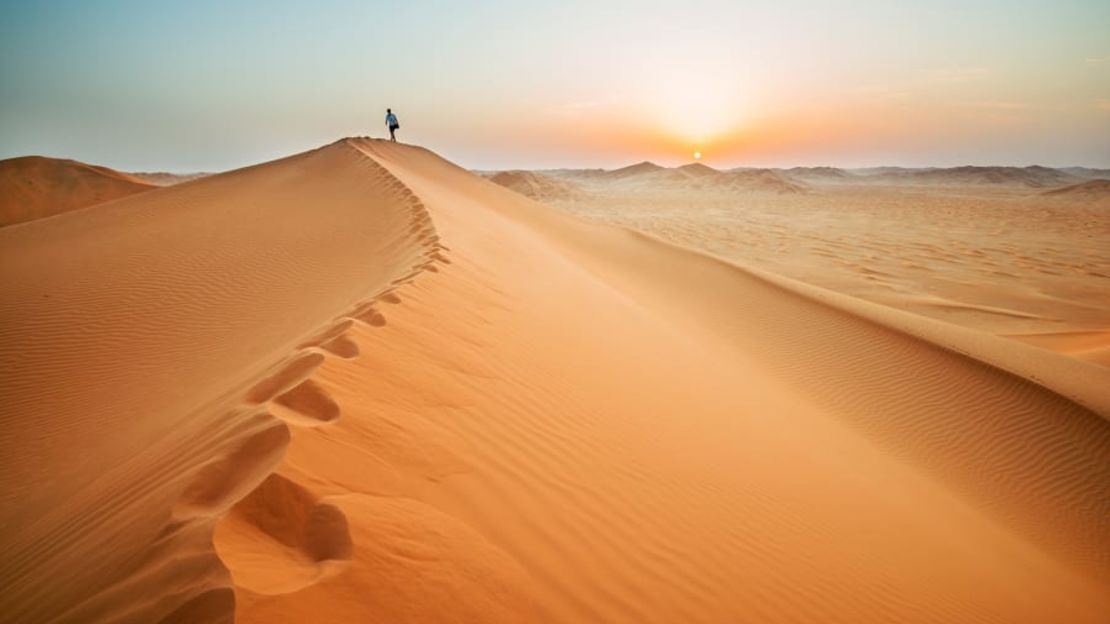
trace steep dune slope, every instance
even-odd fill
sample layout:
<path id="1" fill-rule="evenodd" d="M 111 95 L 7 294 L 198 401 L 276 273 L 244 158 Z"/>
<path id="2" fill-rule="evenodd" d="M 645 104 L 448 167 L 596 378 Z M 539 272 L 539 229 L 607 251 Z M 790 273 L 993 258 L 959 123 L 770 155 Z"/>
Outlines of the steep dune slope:
<path id="1" fill-rule="evenodd" d="M 0 160 L 0 226 L 29 221 L 150 190 L 154 185 L 136 177 L 104 167 L 94 166 L 71 160 L 65 160 L 36 156 Z"/>
<path id="2" fill-rule="evenodd" d="M 1110 398 L 1103 369 L 974 332 L 958 331 L 740 268 L 627 231 L 582 223 L 457 168 L 425 150 L 378 141 L 348 140 L 302 155 L 1 232 L 4 301 L 2 462 L 2 609 L 16 621 L 214 621 L 236 621 L 540 622 L 1098 622 L 1109 610 Z"/>
<path id="3" fill-rule="evenodd" d="M 363 357 L 325 363 L 317 377 L 342 412 L 331 425 L 296 432 L 268 501 L 291 501 L 290 488 L 342 508 L 352 526 L 377 527 L 355 541 L 348 569 L 282 579 L 273 544 L 252 503 L 233 513 L 217 532 L 217 547 L 235 578 L 242 622 L 366 617 L 394 621 L 516 621 L 982 621 L 1097 620 L 1110 599 L 1095 579 L 1105 578 L 1107 455 L 1110 431 L 1101 416 L 1024 379 L 716 261 L 625 232 L 587 226 L 521 199 L 417 149 L 356 142 L 423 200 L 449 249 L 449 261 L 404 290 L 401 304 L 385 308 L 380 327 L 351 330 Z M 1106 397 L 1082 384 L 1083 399 L 1103 411 Z"/>
<path id="4" fill-rule="evenodd" d="M 351 355 L 351 345 L 322 330 L 335 327 L 337 316 L 389 290 L 392 282 L 419 269 L 433 251 L 432 229 L 419 202 L 379 166 L 340 143 L 299 156 L 0 231 L 0 265 L 5 296 L 0 304 L 0 386 L 5 407 L 0 425 L 0 587 L 0 608 L 9 622 L 155 621 L 176 611 L 171 621 L 214 621 L 230 618 L 232 599 L 224 572 L 211 547 L 214 519 L 263 479 L 280 456 L 298 419 L 269 416 L 267 402 L 298 384 L 331 352 Z M 304 390 L 285 398 L 297 404 Z"/>

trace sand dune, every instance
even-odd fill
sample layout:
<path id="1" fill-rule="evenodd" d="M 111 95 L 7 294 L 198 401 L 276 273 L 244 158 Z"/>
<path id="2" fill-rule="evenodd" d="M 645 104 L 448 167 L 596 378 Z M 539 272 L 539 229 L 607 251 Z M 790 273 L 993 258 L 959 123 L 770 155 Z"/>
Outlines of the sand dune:
<path id="1" fill-rule="evenodd" d="M 580 221 L 464 171 L 420 148 L 354 138 L 294 157 L 0 231 L 3 279 L 2 427 L 0 607 L 12 621 L 469 622 L 1101 622 L 1110 607 L 1110 388 L 1106 369 L 1025 345 L 901 313 L 663 243 L 643 234 Z"/>
<path id="2" fill-rule="evenodd" d="M 1011 167 L 960 166 L 962 167 L 919 169 L 881 168 L 871 171 L 861 171 L 867 181 L 893 184 L 914 184 L 964 186 L 1013 186 L 1031 188 L 1044 188 L 1077 182 L 1079 178 L 1064 171 L 1041 166 Z"/>
<path id="3" fill-rule="evenodd" d="M 33 220 L 150 190 L 152 185 L 134 176 L 106 168 L 74 161 L 35 156 L 0 160 L 0 227 Z"/>
<path id="4" fill-rule="evenodd" d="M 695 163 L 669 168 L 646 161 L 614 170 L 557 170 L 545 172 L 547 177 L 576 183 L 582 189 L 575 198 L 582 198 L 584 194 L 599 195 L 615 190 L 621 193 L 668 194 L 684 194 L 690 192 L 723 194 L 754 193 L 792 194 L 806 192 L 806 184 L 781 172 L 767 169 L 739 169 L 724 171 L 713 168 L 701 163 Z M 561 201 L 557 196 L 546 196 L 549 201 Z M 525 192 L 528 197 L 539 198 L 532 194 Z M 524 172 L 509 172 L 518 175 Z"/>
<path id="5" fill-rule="evenodd" d="M 722 172 L 705 164 L 696 162 L 678 166 L 673 170 L 680 172 L 691 178 L 709 178 L 711 179 L 719 177 Z"/>
<path id="6" fill-rule="evenodd" d="M 842 169 L 824 166 L 817 167 L 794 167 L 789 169 L 781 170 L 788 178 L 809 183 L 821 183 L 826 184 L 847 182 L 855 180 L 856 176 Z"/>
<path id="7" fill-rule="evenodd" d="M 1101 195 L 1110 194 L 1110 180 L 1095 179 L 1043 192 L 1046 195 Z"/>
<path id="8" fill-rule="evenodd" d="M 1083 182 L 1043 192 L 1043 195 L 1050 197 L 1081 201 L 1096 205 L 1105 205 L 1110 206 L 1110 180 L 1094 179 Z"/>
<path id="9" fill-rule="evenodd" d="M 771 170 L 734 170 L 728 173 L 732 188 L 739 190 L 754 190 L 770 192 L 778 194 L 794 194 L 806 192 L 807 187 L 804 182 Z"/>
<path id="10" fill-rule="evenodd" d="M 213 550 L 210 534 L 217 519 L 268 476 L 290 440 L 289 428 L 268 400 L 288 394 L 333 350 L 343 352 L 343 344 L 313 336 L 341 321 L 336 317 L 383 294 L 397 281 L 425 266 L 434 252 L 433 229 L 417 199 L 378 165 L 341 144 L 281 161 L 160 190 L 0 231 L 4 291 L 1 377 L 5 407 L 0 447 L 4 563 L 0 565 L 3 610 L 8 621 L 155 621 L 176 612 L 170 621 L 201 621 L 218 612 L 229 614 L 232 601 L 228 578 Z M 287 397 L 295 405 L 304 400 L 303 389 Z"/>
<path id="11" fill-rule="evenodd" d="M 1101 169 L 1085 167 L 1066 167 L 1059 170 L 1083 179 L 1110 179 L 1110 169 Z"/>
<path id="12" fill-rule="evenodd" d="M 609 171 L 592 172 L 609 179 L 619 179 L 654 174 L 667 169 L 650 161 L 644 161 L 635 164 Z"/>
<path id="13" fill-rule="evenodd" d="M 689 190 L 731 193 L 754 192 L 771 192 L 781 194 L 802 193 L 805 189 L 805 185 L 797 181 L 788 179 L 784 174 L 765 169 L 743 169 L 728 171 L 721 171 L 700 163 L 694 163 L 657 173 L 652 181 L 657 183 L 662 181 L 676 183 L 685 191 Z"/>
<path id="14" fill-rule="evenodd" d="M 158 186 L 169 186 L 201 178 L 213 174 L 209 173 L 192 173 L 182 174 L 166 172 L 133 172 L 128 174 L 143 181 Z"/>
<path id="15" fill-rule="evenodd" d="M 493 174 L 489 179 L 493 182 L 529 197 L 540 201 L 563 200 L 572 200 L 581 196 L 581 190 L 571 182 L 533 172 L 516 170 L 514 171 L 503 171 Z"/>

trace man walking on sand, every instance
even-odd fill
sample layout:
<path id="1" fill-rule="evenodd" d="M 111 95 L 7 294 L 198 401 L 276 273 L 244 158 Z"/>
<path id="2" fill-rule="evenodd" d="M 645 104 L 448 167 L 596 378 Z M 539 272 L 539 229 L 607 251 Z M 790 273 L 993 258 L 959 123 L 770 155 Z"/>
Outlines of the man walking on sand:
<path id="1" fill-rule="evenodd" d="M 395 131 L 400 128 L 396 115 L 392 113 L 391 109 L 387 109 L 387 114 L 385 120 L 390 133 L 390 139 L 392 142 L 396 142 Z"/>

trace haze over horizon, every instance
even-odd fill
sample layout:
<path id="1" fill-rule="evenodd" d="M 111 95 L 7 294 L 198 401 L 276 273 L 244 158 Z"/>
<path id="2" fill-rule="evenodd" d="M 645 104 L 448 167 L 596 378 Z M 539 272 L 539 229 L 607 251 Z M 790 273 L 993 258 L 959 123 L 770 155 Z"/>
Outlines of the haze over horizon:
<path id="1" fill-rule="evenodd" d="M 0 43 L 0 158 L 31 154 L 71 158 L 127 170 L 216 171 L 269 160 L 351 135 L 384 136 L 382 117 L 388 105 L 401 116 L 400 140 L 427 146 L 468 167 L 481 169 L 621 166 L 648 159 L 669 166 L 688 162 L 697 150 L 712 167 L 821 165 L 878 166 L 1033 165 L 1110 167 L 1110 42 L 1105 35 L 1110 3 L 1083 0 L 1016 4 L 990 0 L 912 4 L 865 0 L 835 7 L 813 0 L 778 2 L 625 2 L 507 3 L 485 0 L 462 7 L 439 1 L 407 5 L 345 1 L 218 4 L 210 1 L 153 5 L 128 0 L 84 3 L 65 1 L 5 6 Z"/>

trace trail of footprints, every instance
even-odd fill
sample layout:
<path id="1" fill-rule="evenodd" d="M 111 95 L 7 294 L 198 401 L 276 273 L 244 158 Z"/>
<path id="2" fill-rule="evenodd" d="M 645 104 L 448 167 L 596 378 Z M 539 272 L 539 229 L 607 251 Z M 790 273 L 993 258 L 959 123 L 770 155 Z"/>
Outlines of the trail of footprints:
<path id="1" fill-rule="evenodd" d="M 175 508 L 175 526 L 181 526 L 193 519 L 217 520 L 233 508 L 246 516 L 277 512 L 283 517 L 305 519 L 280 527 L 283 532 L 295 531 L 298 535 L 270 535 L 284 544 L 300 544 L 302 553 L 317 562 L 348 559 L 353 548 L 345 516 L 336 506 L 317 499 L 305 489 L 274 472 L 281 461 L 290 440 L 289 427 L 315 428 L 334 424 L 341 416 L 341 407 L 312 377 L 328 356 L 349 359 L 359 356 L 358 345 L 346 335 L 357 322 L 377 328 L 387 324 L 378 304 L 400 304 L 401 300 L 396 290 L 426 271 L 438 272 L 437 264 L 450 264 L 427 209 L 414 193 L 378 163 L 356 149 L 363 166 L 370 168 L 376 180 L 401 197 L 409 222 L 404 235 L 419 250 L 413 263 L 382 290 L 337 316 L 331 323 L 299 344 L 291 355 L 273 368 L 271 373 L 253 385 L 243 396 L 242 404 L 225 416 L 243 423 L 217 453 L 217 457 L 197 471 Z M 272 534 L 272 527 L 260 522 L 259 527 Z"/>

